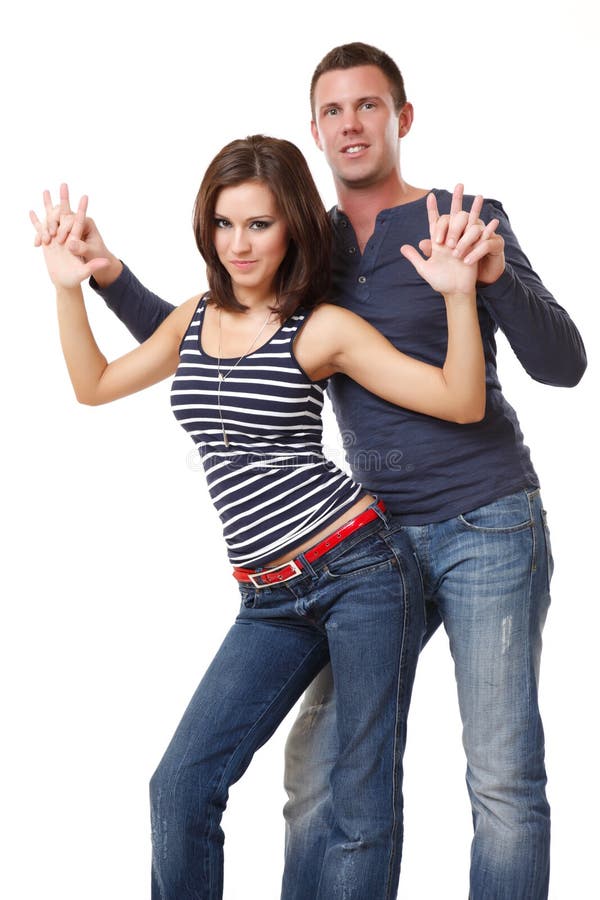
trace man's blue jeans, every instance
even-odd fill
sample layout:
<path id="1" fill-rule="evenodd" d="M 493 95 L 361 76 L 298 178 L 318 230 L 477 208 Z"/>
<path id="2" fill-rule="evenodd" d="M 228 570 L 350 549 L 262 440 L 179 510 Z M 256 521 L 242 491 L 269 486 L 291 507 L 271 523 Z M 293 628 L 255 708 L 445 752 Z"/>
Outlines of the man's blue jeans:
<path id="1" fill-rule="evenodd" d="M 399 540 L 409 539 L 421 569 L 430 633 L 441 619 L 447 633 L 455 667 L 474 826 L 471 860 L 470 900 L 542 900 L 548 896 L 550 817 L 545 793 L 544 738 L 538 707 L 538 684 L 542 630 L 548 607 L 552 560 L 545 518 L 538 491 L 522 491 L 453 519 L 428 526 L 392 526 Z M 290 798 L 285 811 L 287 824 L 286 863 L 282 896 L 286 900 L 315 900 L 314 884 L 330 821 L 329 775 L 337 754 L 334 695 L 328 668 L 324 670 L 309 689 L 287 743 L 286 787 Z"/>
<path id="2" fill-rule="evenodd" d="M 416 664 L 425 627 L 424 608 L 420 576 L 407 538 L 391 534 L 386 521 L 376 520 L 355 532 L 311 566 L 303 557 L 303 575 L 277 586 L 259 589 L 243 584 L 241 611 L 198 688 L 151 782 L 153 848 L 152 897 L 157 900 L 215 900 L 223 895 L 222 818 L 230 786 L 240 778 L 256 751 L 272 733 L 329 658 L 336 686 L 336 761 L 330 772 L 332 814 L 319 857 L 318 874 L 313 880 L 310 900 L 358 900 L 395 897 L 399 874 L 402 815 L 401 781 L 406 719 Z"/>

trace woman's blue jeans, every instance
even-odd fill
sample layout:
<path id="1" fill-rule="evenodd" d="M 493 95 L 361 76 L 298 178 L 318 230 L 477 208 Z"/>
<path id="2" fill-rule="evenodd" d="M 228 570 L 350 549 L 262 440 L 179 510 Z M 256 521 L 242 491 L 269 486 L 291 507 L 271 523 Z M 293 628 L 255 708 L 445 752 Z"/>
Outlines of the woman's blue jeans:
<path id="1" fill-rule="evenodd" d="M 467 785 L 471 801 L 474 827 L 471 857 L 470 900 L 544 900 L 548 895 L 549 869 L 550 813 L 545 793 L 544 740 L 538 705 L 538 685 L 542 630 L 548 607 L 552 559 L 545 519 L 538 491 L 521 491 L 451 520 L 421 527 L 393 525 L 395 541 L 410 541 L 421 570 L 428 613 L 428 635 L 441 620 L 448 635 L 454 661 L 467 764 Z M 286 862 L 282 896 L 286 900 L 314 900 L 319 869 L 331 819 L 329 776 L 338 754 L 335 696 L 328 668 L 324 670 L 308 691 L 287 743 L 286 787 L 290 798 L 285 811 L 287 823 Z M 375 900 L 385 894 L 366 895 Z"/>
<path id="2" fill-rule="evenodd" d="M 310 895 L 311 900 L 358 900 L 394 897 L 398 883 L 402 829 L 402 763 L 408 706 L 425 623 L 421 581 L 408 539 L 390 532 L 385 515 L 360 529 L 312 565 L 303 559 L 303 575 L 275 587 L 259 588 L 241 585 L 242 605 L 236 620 L 200 684 L 151 782 L 153 858 L 152 897 L 156 900 L 211 900 L 223 896 L 223 833 L 220 826 L 230 786 L 242 776 L 256 750 L 265 743 L 312 680 L 330 659 L 336 690 L 336 759 L 330 770 L 329 818 Z M 314 870 L 315 860 L 306 858 L 307 869 Z M 308 771 L 319 760 L 305 760 Z"/>

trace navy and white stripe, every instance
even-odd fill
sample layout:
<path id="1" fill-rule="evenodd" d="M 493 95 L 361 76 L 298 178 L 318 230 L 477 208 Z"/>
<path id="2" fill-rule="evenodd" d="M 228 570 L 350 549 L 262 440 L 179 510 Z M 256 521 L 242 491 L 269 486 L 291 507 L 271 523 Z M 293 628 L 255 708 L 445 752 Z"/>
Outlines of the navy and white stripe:
<path id="1" fill-rule="evenodd" d="M 221 413 L 230 446 L 224 445 L 217 401 L 218 373 L 217 360 L 203 352 L 200 339 L 207 300 L 201 299 L 180 347 L 180 362 L 172 384 L 171 401 L 174 416 L 192 438 L 202 458 L 211 497 L 220 516 L 231 562 L 239 566 L 260 566 L 300 544 L 342 515 L 364 491 L 360 486 L 322 455 L 322 431 L 323 383 L 311 382 L 293 355 L 293 340 L 309 313 L 299 308 L 268 342 L 241 360 L 221 386 Z M 221 372 L 227 372 L 238 360 L 221 359 Z"/>

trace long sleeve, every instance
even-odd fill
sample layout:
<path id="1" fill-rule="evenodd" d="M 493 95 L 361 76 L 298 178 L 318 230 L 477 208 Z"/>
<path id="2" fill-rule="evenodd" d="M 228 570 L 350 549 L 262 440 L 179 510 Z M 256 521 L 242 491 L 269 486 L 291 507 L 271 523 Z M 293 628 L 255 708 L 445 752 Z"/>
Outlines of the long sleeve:
<path id="1" fill-rule="evenodd" d="M 498 232 L 505 240 L 506 270 L 495 283 L 478 289 L 479 294 L 493 320 L 506 336 L 517 357 L 530 376 L 537 381 L 553 386 L 571 387 L 577 384 L 585 371 L 587 363 L 584 345 L 578 330 L 568 314 L 545 287 L 525 256 L 511 227 L 507 215 L 498 201 L 487 200 L 483 214 L 486 221 L 496 216 L 499 220 Z"/>
<path id="2" fill-rule="evenodd" d="M 140 343 L 147 339 L 170 313 L 175 307 L 146 288 L 124 264 L 120 275 L 112 284 L 105 288 L 101 288 L 92 276 L 90 280 L 90 286 L 103 298 L 107 305 L 117 316 Z"/>

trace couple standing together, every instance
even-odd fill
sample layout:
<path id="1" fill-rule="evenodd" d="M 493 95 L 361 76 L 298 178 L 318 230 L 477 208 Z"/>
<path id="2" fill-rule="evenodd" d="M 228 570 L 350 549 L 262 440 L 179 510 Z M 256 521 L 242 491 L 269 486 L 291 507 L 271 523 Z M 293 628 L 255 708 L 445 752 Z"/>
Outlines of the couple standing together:
<path id="1" fill-rule="evenodd" d="M 422 190 L 406 184 L 400 172 L 399 143 L 411 128 L 413 111 L 396 64 L 381 50 L 357 42 L 333 49 L 316 68 L 311 85 L 312 132 L 333 173 L 339 203 L 322 219 L 315 187 L 291 144 L 258 137 L 231 143 L 211 163 L 197 197 L 194 224 L 198 246 L 207 263 L 210 293 L 176 308 L 148 291 L 105 246 L 83 203 L 74 219 L 65 196 L 37 229 L 57 291 L 63 348 L 79 399 L 93 403 L 115 399 L 176 372 L 171 401 L 176 417 L 198 445 L 243 598 L 239 616 L 202 681 L 152 781 L 153 897 L 174 900 L 222 897 L 222 815 L 228 790 L 312 679 L 287 742 L 285 900 L 382 900 L 396 896 L 402 840 L 402 762 L 411 689 L 419 650 L 441 623 L 447 632 L 455 667 L 474 827 L 470 883 L 470 900 L 540 900 L 548 896 L 550 813 L 545 793 L 544 741 L 538 703 L 541 634 L 548 606 L 552 561 L 538 481 L 514 411 L 504 399 L 496 371 L 495 329 L 501 328 L 527 373 L 545 385 L 574 386 L 585 372 L 585 352 L 577 329 L 532 270 L 498 201 L 476 199 L 464 213 L 462 191 Z M 93 272 L 94 286 L 143 346 L 110 367 L 90 339 L 74 286 Z M 320 448 L 320 414 L 325 384 L 345 441 L 352 478 L 323 460 Z M 61 256 L 68 248 L 80 268 L 73 279 Z M 297 180 L 281 176 L 283 157 Z M 361 320 L 367 319 L 400 353 Z"/>

